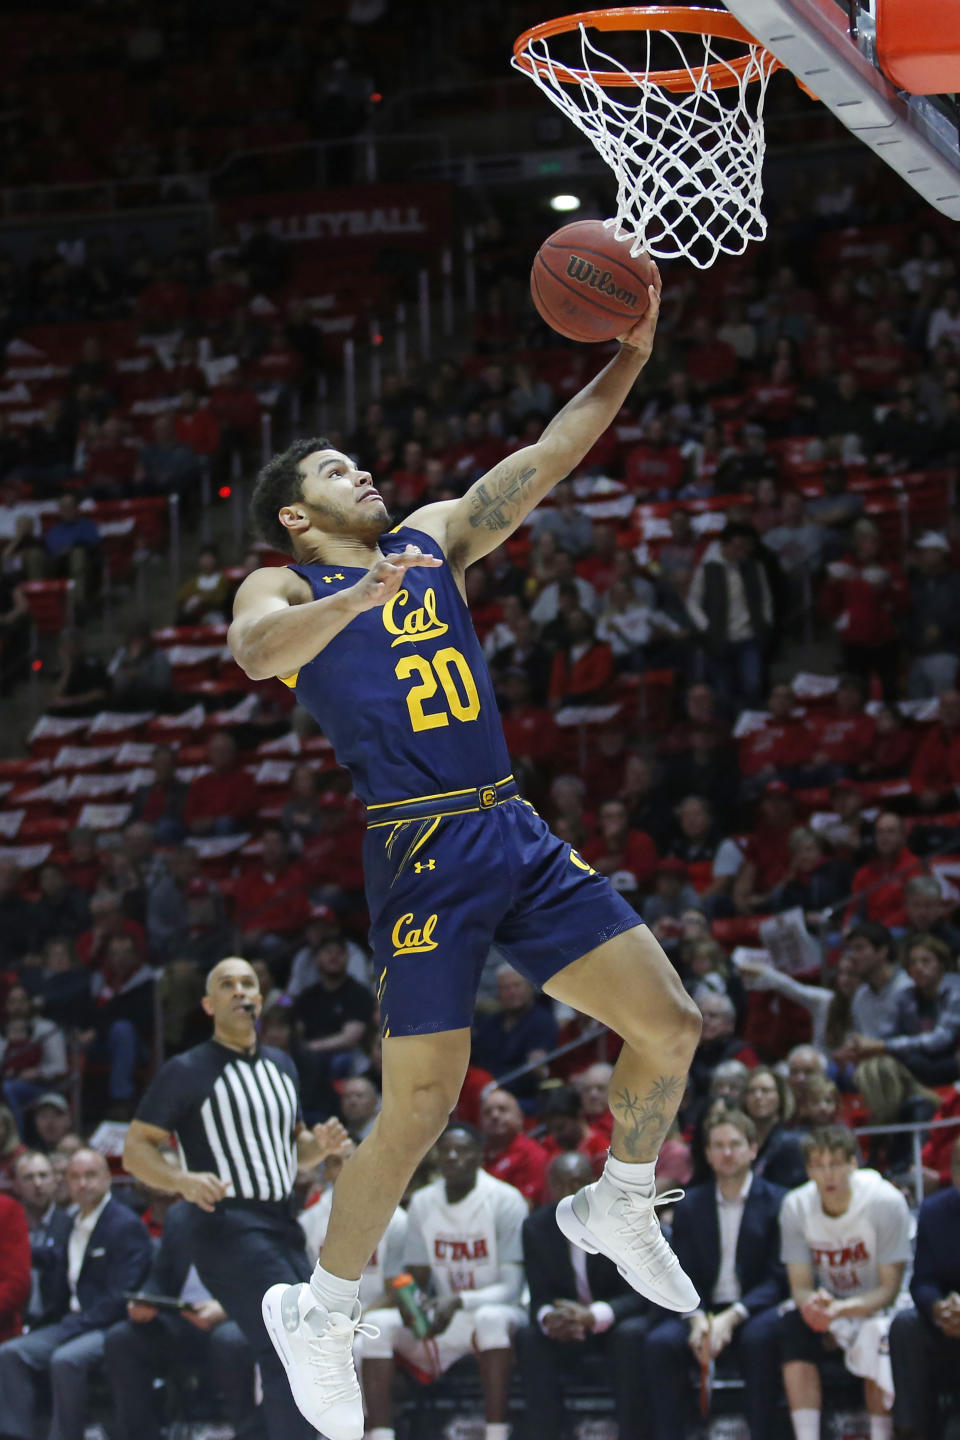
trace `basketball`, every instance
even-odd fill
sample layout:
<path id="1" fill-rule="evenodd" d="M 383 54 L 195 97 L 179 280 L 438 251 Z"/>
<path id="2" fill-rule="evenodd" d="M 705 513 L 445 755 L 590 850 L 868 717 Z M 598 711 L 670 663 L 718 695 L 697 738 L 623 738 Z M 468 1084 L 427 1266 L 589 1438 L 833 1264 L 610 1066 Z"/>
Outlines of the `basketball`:
<path id="1" fill-rule="evenodd" d="M 541 317 L 561 336 L 583 342 L 605 342 L 625 333 L 646 312 L 649 302 L 648 287 L 654 280 L 654 264 L 645 253 L 630 257 L 628 240 L 618 241 L 602 221 L 588 220 L 567 224 L 544 241 L 534 260 L 530 280 L 532 299 Z"/>

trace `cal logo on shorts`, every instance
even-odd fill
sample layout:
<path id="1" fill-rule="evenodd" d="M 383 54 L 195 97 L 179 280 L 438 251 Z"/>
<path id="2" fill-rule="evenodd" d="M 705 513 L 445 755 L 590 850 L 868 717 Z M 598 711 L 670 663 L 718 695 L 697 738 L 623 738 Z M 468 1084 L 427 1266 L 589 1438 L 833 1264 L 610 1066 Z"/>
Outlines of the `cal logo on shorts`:
<path id="1" fill-rule="evenodd" d="M 432 938 L 438 919 L 437 913 L 430 915 L 420 928 L 415 926 L 413 913 L 409 912 L 399 917 L 393 928 L 392 935 L 395 956 L 418 953 L 424 953 L 437 949 L 437 943 Z"/>

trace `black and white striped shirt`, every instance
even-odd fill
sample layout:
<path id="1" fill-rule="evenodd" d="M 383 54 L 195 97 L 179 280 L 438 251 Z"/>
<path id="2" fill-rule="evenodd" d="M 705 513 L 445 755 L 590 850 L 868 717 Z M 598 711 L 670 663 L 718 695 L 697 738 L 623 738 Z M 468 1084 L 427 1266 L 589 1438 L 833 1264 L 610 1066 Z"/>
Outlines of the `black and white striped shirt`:
<path id="1" fill-rule="evenodd" d="M 298 1170 L 294 1132 L 301 1116 L 296 1069 L 290 1057 L 278 1049 L 260 1046 L 250 1055 L 235 1051 L 212 1039 L 164 1063 L 137 1108 L 136 1119 L 174 1134 L 185 1166 L 191 1171 L 215 1172 L 228 1187 L 228 1197 L 249 1202 L 285 1202 L 291 1194 Z"/>

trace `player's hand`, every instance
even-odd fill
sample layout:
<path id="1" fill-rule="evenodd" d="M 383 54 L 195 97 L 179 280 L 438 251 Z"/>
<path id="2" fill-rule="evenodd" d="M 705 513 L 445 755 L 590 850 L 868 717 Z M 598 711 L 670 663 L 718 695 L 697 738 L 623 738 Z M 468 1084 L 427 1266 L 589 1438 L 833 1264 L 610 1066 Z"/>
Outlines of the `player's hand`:
<path id="1" fill-rule="evenodd" d="M 445 1332 L 452 1320 L 454 1315 L 462 1306 L 459 1295 L 455 1295 L 442 1298 L 434 1302 L 430 1309 L 430 1330 L 426 1338 L 431 1339 Z"/>
<path id="2" fill-rule="evenodd" d="M 823 1290 L 819 1290 L 809 1297 L 801 1308 L 801 1314 L 806 1324 L 817 1333 L 827 1333 L 833 1318 L 833 1298 Z"/>
<path id="3" fill-rule="evenodd" d="M 617 337 L 620 344 L 639 352 L 645 363 L 652 352 L 655 333 L 659 314 L 662 283 L 658 268 L 653 263 L 654 280 L 648 288 L 649 303 L 647 311 L 628 331 Z"/>
<path id="4" fill-rule="evenodd" d="M 312 1126 L 312 1134 L 317 1143 L 320 1152 L 318 1162 L 333 1157 L 344 1159 L 352 1153 L 355 1147 L 343 1124 L 335 1116 L 325 1122 Z"/>
<path id="5" fill-rule="evenodd" d="M 184 1318 L 197 1329 L 204 1332 L 209 1332 L 225 1321 L 227 1317 L 223 1307 L 215 1300 L 211 1299 L 206 1301 L 196 1303 L 193 1307 L 182 1312 Z"/>
<path id="6" fill-rule="evenodd" d="M 415 566 L 420 567 L 439 568 L 444 561 L 436 556 L 424 554 L 416 545 L 408 544 L 403 552 L 389 555 L 378 561 L 352 589 L 353 597 L 359 611 L 365 611 L 383 605 L 399 591 L 403 584 L 407 571 Z"/>
<path id="7" fill-rule="evenodd" d="M 133 1301 L 127 1303 L 128 1320 L 137 1324 L 146 1324 L 155 1319 L 158 1313 L 156 1307 Z"/>
<path id="8" fill-rule="evenodd" d="M 207 1172 L 186 1173 L 180 1184 L 180 1193 L 183 1199 L 198 1206 L 202 1210 L 212 1214 L 217 1203 L 227 1195 L 228 1188 L 218 1175 Z"/>

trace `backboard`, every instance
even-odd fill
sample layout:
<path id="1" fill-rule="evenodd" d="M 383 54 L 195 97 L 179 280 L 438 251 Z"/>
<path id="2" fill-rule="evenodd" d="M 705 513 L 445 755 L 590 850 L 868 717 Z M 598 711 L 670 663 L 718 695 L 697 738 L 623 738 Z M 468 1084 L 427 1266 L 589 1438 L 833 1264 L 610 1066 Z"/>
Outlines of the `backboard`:
<path id="1" fill-rule="evenodd" d="M 911 0 L 791 0 L 724 0 L 727 9 L 841 121 L 846 127 L 900 175 L 937 210 L 952 219 L 960 221 L 960 109 L 953 95 L 919 95 L 899 89 L 883 74 L 877 56 L 877 4 L 903 5 L 914 17 L 918 13 Z M 944 24 L 952 25 L 952 0 L 939 0 Z M 930 10 L 936 0 L 918 0 L 918 8 Z"/>

